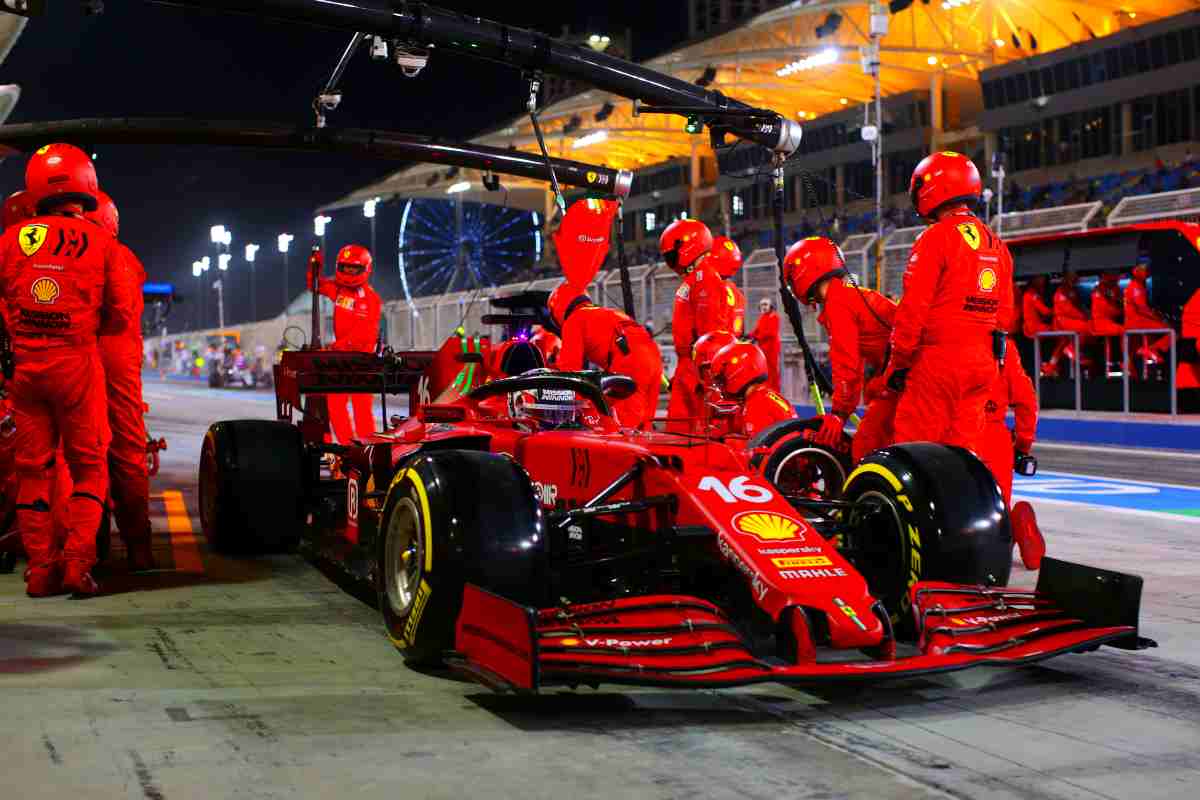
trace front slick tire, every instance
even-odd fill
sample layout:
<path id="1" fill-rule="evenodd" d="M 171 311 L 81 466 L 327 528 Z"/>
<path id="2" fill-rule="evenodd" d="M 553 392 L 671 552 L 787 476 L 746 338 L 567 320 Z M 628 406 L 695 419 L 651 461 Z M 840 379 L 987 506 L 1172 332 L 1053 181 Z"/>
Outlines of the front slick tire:
<path id="1" fill-rule="evenodd" d="M 912 443 L 885 448 L 868 455 L 847 480 L 842 499 L 853 503 L 841 538 L 844 551 L 867 581 L 872 594 L 883 602 L 897 628 L 907 633 L 913 629 L 909 591 L 918 581 L 944 581 L 974 586 L 1007 586 L 1012 566 L 1012 540 L 1007 508 L 990 471 L 968 450 L 927 443 Z"/>
<path id="2" fill-rule="evenodd" d="M 545 585 L 545 538 L 541 534 L 541 514 L 527 473 L 508 457 L 484 452 L 451 450 L 421 454 L 399 470 L 389 489 L 378 536 L 376 581 L 378 603 L 389 637 L 409 663 L 420 666 L 436 666 L 453 644 L 465 583 L 470 582 L 514 600 L 535 606 L 541 599 L 535 591 Z"/>

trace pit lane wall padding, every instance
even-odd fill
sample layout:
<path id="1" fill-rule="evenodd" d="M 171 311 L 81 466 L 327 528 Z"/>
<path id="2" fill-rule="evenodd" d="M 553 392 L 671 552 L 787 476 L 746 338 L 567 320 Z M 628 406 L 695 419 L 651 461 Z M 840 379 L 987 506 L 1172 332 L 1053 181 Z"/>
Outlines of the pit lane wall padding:
<path id="1" fill-rule="evenodd" d="M 1084 418 L 1049 416 L 1044 415 L 1039 418 L 1037 437 L 1039 441 L 1062 443 L 1118 446 L 1122 447 L 1200 451 L 1200 416 L 1190 415 L 1171 422 L 1147 421 L 1143 415 L 1135 418 L 1115 413 L 1102 418 L 1098 412 L 1096 417 Z M 797 405 L 797 411 L 802 416 L 813 416 L 817 412 L 813 406 Z"/>

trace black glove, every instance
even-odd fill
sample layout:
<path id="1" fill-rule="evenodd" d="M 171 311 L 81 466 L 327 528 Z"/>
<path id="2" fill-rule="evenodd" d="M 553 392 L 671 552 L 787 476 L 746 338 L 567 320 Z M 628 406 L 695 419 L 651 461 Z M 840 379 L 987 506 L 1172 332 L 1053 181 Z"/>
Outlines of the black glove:
<path id="1" fill-rule="evenodd" d="M 889 376 L 887 382 L 887 386 L 898 393 L 903 392 L 906 384 L 909 367 L 892 371 Z"/>

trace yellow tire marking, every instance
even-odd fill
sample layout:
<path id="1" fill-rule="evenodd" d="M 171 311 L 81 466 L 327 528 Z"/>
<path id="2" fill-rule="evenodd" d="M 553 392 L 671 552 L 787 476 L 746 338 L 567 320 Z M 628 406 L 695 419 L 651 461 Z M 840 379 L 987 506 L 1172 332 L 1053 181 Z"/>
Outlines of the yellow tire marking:
<path id="1" fill-rule="evenodd" d="M 162 495 L 166 509 L 169 537 L 175 569 L 179 572 L 204 574 L 204 568 L 198 545 L 187 509 L 181 492 L 177 490 L 165 490 Z"/>
<path id="2" fill-rule="evenodd" d="M 879 475 L 887 481 L 897 493 L 901 493 L 904 491 L 901 483 L 897 477 L 889 470 L 879 465 L 871 463 L 861 465 L 854 470 L 846 481 L 844 488 L 848 486 L 860 473 L 871 473 Z"/>

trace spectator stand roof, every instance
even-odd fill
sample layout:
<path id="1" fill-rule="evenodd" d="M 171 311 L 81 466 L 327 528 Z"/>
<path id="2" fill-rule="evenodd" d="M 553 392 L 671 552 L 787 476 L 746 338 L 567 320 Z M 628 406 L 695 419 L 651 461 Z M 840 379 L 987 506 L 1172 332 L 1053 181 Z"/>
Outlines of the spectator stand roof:
<path id="1" fill-rule="evenodd" d="M 870 4 L 861 0 L 832 0 L 828 2 L 796 2 L 765 13 L 732 30 L 684 46 L 645 62 L 652 68 L 691 81 L 711 78 L 710 86 L 733 98 L 808 120 L 871 101 L 874 91 L 873 79 L 862 71 L 860 48 L 869 43 Z M 914 3 L 890 16 L 889 32 L 881 44 L 881 84 L 885 97 L 928 88 L 940 78 L 948 91 L 977 91 L 979 71 L 987 67 L 1044 53 L 1198 7 L 1196 0 L 1130 0 L 1087 2 L 1061 0 L 934 0 Z M 540 116 L 551 155 L 634 170 L 680 157 L 711 153 L 707 136 L 685 133 L 682 120 L 658 115 L 634 116 L 632 101 L 594 89 L 553 103 Z M 437 167 L 421 166 L 405 169 L 330 206 L 348 206 L 376 196 L 444 197 L 447 184 L 470 179 L 472 186 L 462 199 L 510 204 L 532 210 L 545 209 L 547 187 L 531 181 L 506 180 L 510 195 L 483 191 L 478 174 L 437 178 Z M 537 145 L 528 117 L 521 117 L 473 141 L 536 153 Z"/>

